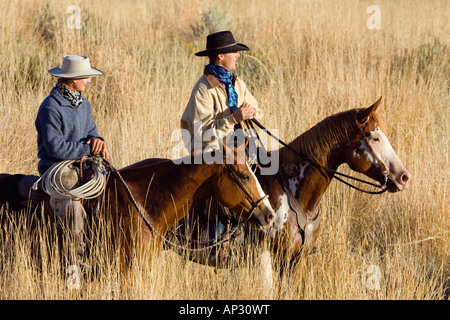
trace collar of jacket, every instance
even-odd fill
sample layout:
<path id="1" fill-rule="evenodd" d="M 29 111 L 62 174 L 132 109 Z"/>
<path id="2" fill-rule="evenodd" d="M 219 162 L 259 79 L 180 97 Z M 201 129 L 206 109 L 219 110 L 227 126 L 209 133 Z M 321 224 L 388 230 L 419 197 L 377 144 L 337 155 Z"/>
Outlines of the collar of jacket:
<path id="1" fill-rule="evenodd" d="M 60 106 L 68 106 L 74 108 L 71 103 L 67 99 L 63 97 L 56 87 L 53 87 L 53 88 L 50 94 L 57 102 Z M 84 101 L 78 106 L 79 108 Z M 85 100 L 85 98 L 83 97 L 84 99 L 82 100 Z"/>
<path id="2" fill-rule="evenodd" d="M 212 89 L 213 88 L 217 87 L 222 84 L 215 78 L 215 76 L 210 73 L 205 66 L 204 73 L 204 74 L 208 82 Z M 234 87 L 237 77 L 237 76 L 234 72 L 233 74 L 233 85 Z"/>

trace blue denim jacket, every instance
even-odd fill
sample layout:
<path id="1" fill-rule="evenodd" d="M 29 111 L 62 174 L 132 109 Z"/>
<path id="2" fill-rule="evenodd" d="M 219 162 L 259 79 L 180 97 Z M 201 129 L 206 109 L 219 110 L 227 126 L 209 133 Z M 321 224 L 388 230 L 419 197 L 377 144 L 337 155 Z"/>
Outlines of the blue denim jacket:
<path id="1" fill-rule="evenodd" d="M 35 121 L 35 125 L 37 132 L 38 156 L 40 160 L 38 166 L 39 171 L 42 175 L 52 164 L 65 160 L 76 160 L 90 154 L 90 145 L 85 143 L 91 138 L 97 137 L 103 140 L 97 131 L 97 127 L 92 117 L 92 110 L 89 102 L 84 96 L 82 103 L 75 109 L 68 100 L 61 95 L 56 88 L 53 88 L 50 94 L 42 103 L 40 107 Z"/>

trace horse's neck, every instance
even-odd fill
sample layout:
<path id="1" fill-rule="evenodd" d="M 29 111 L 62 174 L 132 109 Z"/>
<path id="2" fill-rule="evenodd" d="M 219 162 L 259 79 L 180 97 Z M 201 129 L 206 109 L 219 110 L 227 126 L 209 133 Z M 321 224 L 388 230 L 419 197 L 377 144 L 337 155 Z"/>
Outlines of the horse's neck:
<path id="1" fill-rule="evenodd" d="M 190 211 L 196 207 L 213 194 L 213 177 L 216 173 L 216 171 L 220 166 L 216 164 L 212 164 L 210 165 L 199 165 L 195 168 L 193 172 L 185 177 L 187 183 L 195 180 L 195 184 L 192 184 L 192 188 L 187 196 L 187 201 L 190 201 Z M 197 178 L 200 174 L 201 178 Z"/>
<path id="2" fill-rule="evenodd" d="M 300 206 L 305 213 L 311 212 L 316 212 L 316 209 L 322 197 L 329 185 L 333 176 L 326 173 L 323 169 L 319 169 L 310 163 L 298 157 L 291 158 L 289 160 L 283 162 L 283 157 L 281 160 L 281 172 L 288 185 L 291 192 L 299 202 Z M 329 150 L 329 153 L 322 154 L 320 157 L 321 161 L 318 165 L 334 170 L 343 162 L 339 145 L 337 143 L 335 148 Z"/>
<path id="3" fill-rule="evenodd" d="M 316 168 L 304 162 L 301 162 L 297 164 L 290 164 L 282 167 L 282 174 L 290 191 L 298 201 L 303 212 L 314 212 L 316 207 L 329 184 L 329 180 L 324 177 Z"/>
<path id="4" fill-rule="evenodd" d="M 178 187 L 170 188 L 170 192 L 166 192 L 165 201 L 161 201 L 162 205 L 157 212 L 147 212 L 153 216 L 153 219 L 164 221 L 167 230 L 162 231 L 167 231 L 178 221 L 188 214 L 191 210 L 197 206 L 212 193 L 211 179 L 217 169 L 216 165 L 185 165 L 181 164 L 174 167 L 173 171 L 157 178 L 168 181 L 172 184 Z"/>
<path id="5" fill-rule="evenodd" d="M 123 172 L 123 177 L 135 199 L 137 205 L 145 210 L 144 214 L 148 217 L 155 226 L 161 226 L 158 231 L 163 233 L 170 229 L 174 224 L 188 214 L 191 209 L 197 205 L 210 194 L 212 189 L 211 182 L 211 178 L 217 169 L 215 165 L 174 165 L 170 162 L 156 168 L 134 167 Z"/>

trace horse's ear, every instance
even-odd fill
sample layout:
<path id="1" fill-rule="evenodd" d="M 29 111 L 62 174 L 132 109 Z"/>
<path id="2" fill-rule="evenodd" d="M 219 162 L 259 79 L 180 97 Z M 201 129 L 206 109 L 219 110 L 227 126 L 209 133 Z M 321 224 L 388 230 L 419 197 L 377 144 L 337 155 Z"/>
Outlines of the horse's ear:
<path id="1" fill-rule="evenodd" d="M 375 112 L 379 105 L 380 105 L 382 97 L 380 97 L 376 102 L 369 107 L 358 112 L 358 121 L 361 123 L 365 123 L 369 118 L 372 113 Z"/>
<path id="2" fill-rule="evenodd" d="M 225 143 L 222 143 L 223 149 L 223 158 L 225 162 L 226 163 L 230 163 L 230 164 L 234 163 L 234 158 L 235 158 L 234 154 L 235 152 L 234 148 L 227 147 Z"/>
<path id="3" fill-rule="evenodd" d="M 224 143 L 223 145 L 223 149 L 224 153 L 223 154 L 224 158 L 227 162 L 228 163 L 241 164 L 246 162 L 245 150 L 249 142 L 249 138 L 245 136 L 245 147 L 241 144 L 237 146 L 235 144 L 233 148 L 227 147 Z"/>

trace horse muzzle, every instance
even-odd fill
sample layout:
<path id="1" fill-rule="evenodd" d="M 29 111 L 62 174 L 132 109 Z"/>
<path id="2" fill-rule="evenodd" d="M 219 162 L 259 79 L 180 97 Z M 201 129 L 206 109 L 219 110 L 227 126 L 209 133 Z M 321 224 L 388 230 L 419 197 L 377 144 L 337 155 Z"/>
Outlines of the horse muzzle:
<path id="1" fill-rule="evenodd" d="M 252 220 L 259 228 L 259 230 L 263 230 L 268 228 L 272 226 L 275 218 L 275 213 L 270 205 L 267 206 L 268 201 L 264 201 L 270 196 L 266 195 L 257 201 L 252 203 L 252 212 L 250 216 Z"/>
<path id="2" fill-rule="evenodd" d="M 402 191 L 408 188 L 411 178 L 411 176 L 409 172 L 405 170 L 405 171 L 400 173 L 400 174 L 395 175 L 390 173 L 388 173 L 388 178 L 387 187 L 389 192 L 395 192 Z"/>

